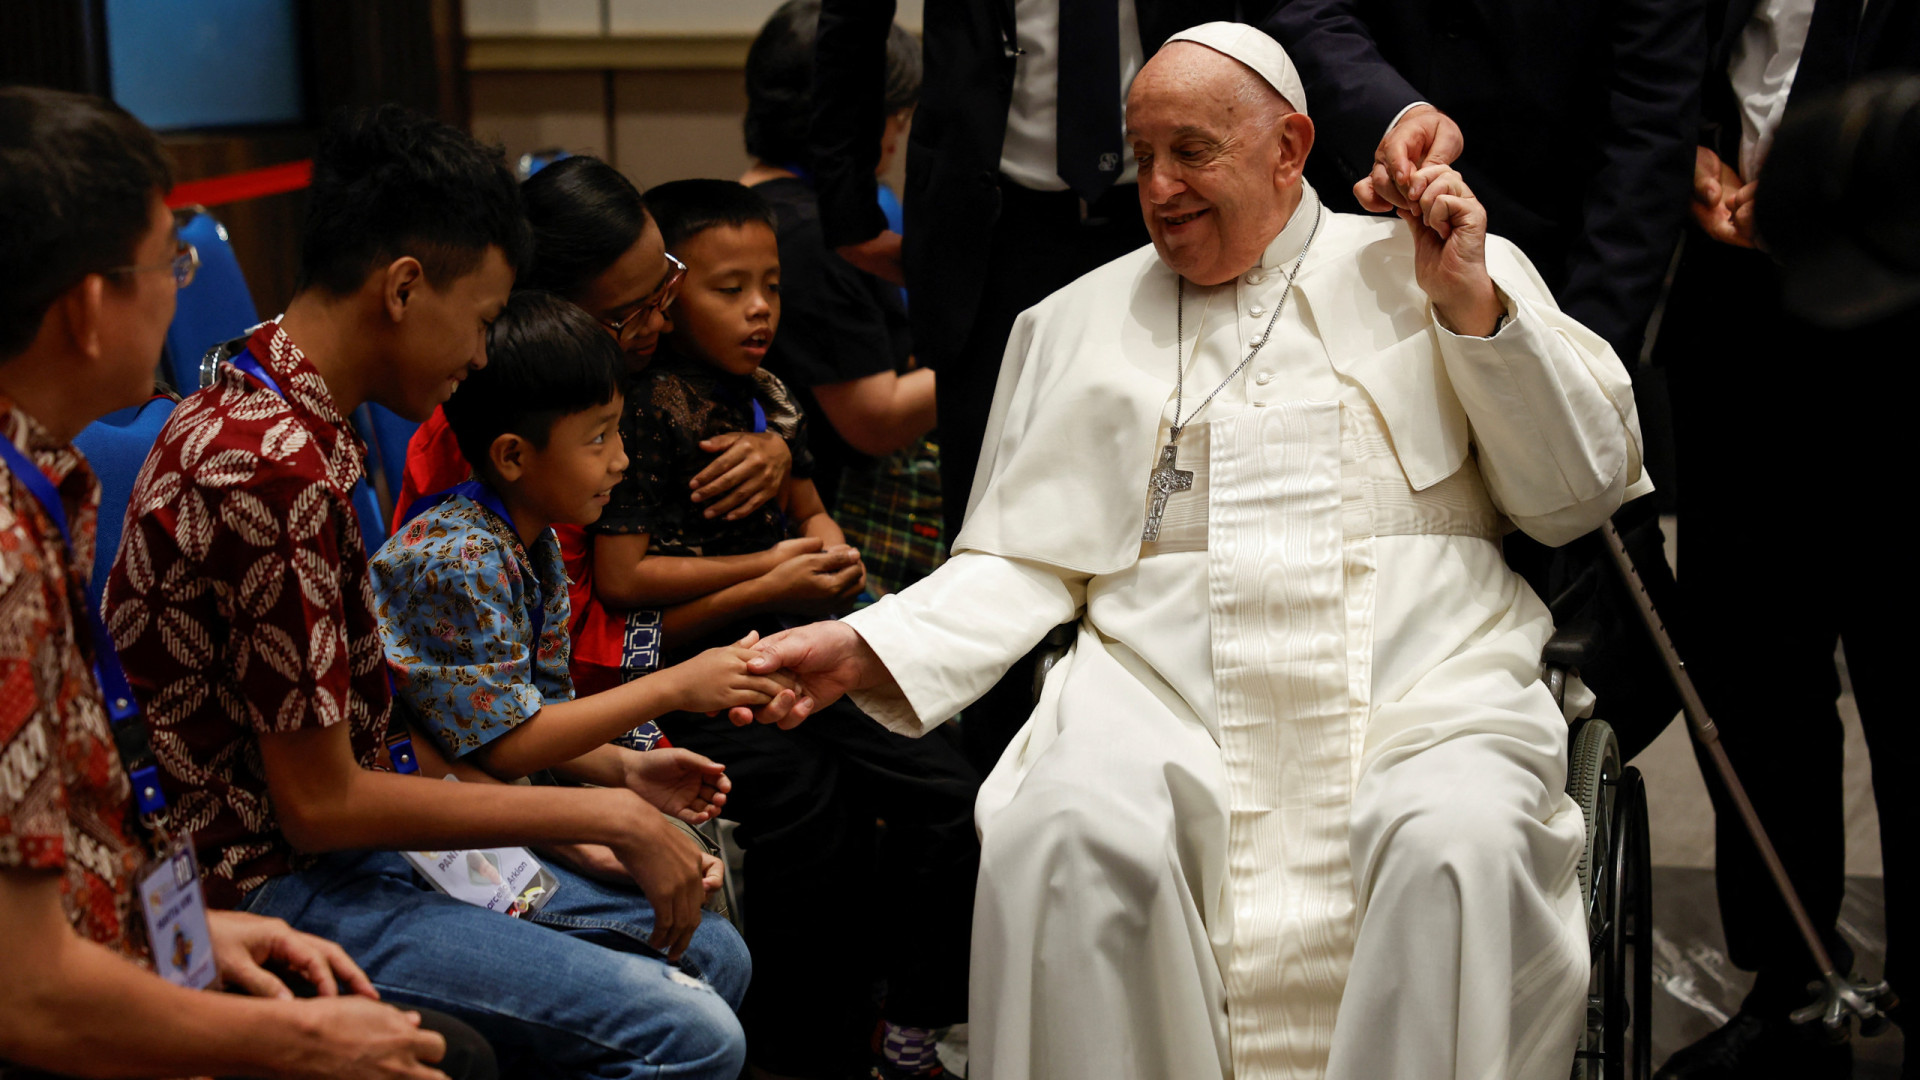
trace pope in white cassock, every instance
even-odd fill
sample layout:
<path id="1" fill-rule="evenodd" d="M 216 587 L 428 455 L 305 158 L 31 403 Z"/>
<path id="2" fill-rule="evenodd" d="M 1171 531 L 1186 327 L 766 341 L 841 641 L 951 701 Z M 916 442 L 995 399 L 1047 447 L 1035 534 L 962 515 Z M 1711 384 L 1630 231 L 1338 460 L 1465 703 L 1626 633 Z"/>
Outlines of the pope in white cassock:
<path id="1" fill-rule="evenodd" d="M 1567 726 L 1539 678 L 1550 613 L 1502 559 L 1499 537 L 1514 526 L 1553 544 L 1584 534 L 1645 489 L 1629 376 L 1604 341 L 1560 312 L 1523 254 L 1488 231 L 1484 210 L 1457 173 L 1434 165 L 1416 177 L 1420 211 L 1392 220 L 1327 212 L 1300 174 L 1314 135 L 1294 66 L 1275 42 L 1251 27 L 1217 22 L 1175 36 L 1136 77 L 1125 117 L 1152 245 L 1094 271 L 1022 315 L 1012 334 L 964 530 L 951 560 L 926 580 L 855 615 L 770 637 L 757 666 L 787 668 L 804 690 L 757 716 L 789 726 L 843 692 L 888 728 L 918 735 L 962 710 L 1058 623 L 1077 621 L 1077 641 L 1047 676 L 1035 711 L 982 788 L 976 814 L 983 842 L 972 951 L 972 1076 L 989 1080 L 1305 1080 L 1408 1080 L 1567 1077 L 1590 966 L 1576 879 L 1583 821 L 1564 791 Z"/>

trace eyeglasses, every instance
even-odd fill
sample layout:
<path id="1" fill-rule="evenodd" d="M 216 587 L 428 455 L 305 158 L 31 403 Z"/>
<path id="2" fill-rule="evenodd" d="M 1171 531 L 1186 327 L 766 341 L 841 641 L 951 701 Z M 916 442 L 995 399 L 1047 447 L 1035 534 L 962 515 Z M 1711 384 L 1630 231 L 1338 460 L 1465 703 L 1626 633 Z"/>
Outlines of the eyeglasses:
<path id="1" fill-rule="evenodd" d="M 180 242 L 173 257 L 165 263 L 159 263 L 112 268 L 101 272 L 106 275 L 117 276 L 160 270 L 170 270 L 177 288 L 185 289 L 192 281 L 200 265 L 200 259 L 196 248 L 191 243 Z"/>
<path id="2" fill-rule="evenodd" d="M 617 321 L 602 319 L 602 323 L 615 334 L 620 343 L 624 346 L 639 336 L 653 314 L 663 309 L 674 301 L 687 273 L 687 265 L 670 253 L 665 253 L 670 266 L 668 276 L 653 293 L 625 318 Z"/>

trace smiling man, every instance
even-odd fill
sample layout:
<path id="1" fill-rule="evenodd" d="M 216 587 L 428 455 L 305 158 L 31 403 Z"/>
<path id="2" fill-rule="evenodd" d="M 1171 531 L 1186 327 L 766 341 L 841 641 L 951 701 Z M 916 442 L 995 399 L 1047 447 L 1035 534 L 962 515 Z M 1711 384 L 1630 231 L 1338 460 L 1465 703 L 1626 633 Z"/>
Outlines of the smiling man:
<path id="1" fill-rule="evenodd" d="M 1078 641 L 1047 677 L 1035 712 L 980 792 L 982 858 L 972 957 L 973 1076 L 996 1080 L 1138 1077 L 1371 1080 L 1565 1077 L 1583 1010 L 1588 958 L 1576 876 L 1582 818 L 1564 791 L 1567 727 L 1538 676 L 1551 616 L 1501 558 L 1499 537 L 1515 525 L 1553 544 L 1587 532 L 1642 489 L 1638 425 L 1626 372 L 1604 341 L 1560 312 L 1522 254 L 1488 232 L 1485 211 L 1456 173 L 1434 168 L 1419 209 L 1387 220 L 1327 212 L 1300 174 L 1314 137 L 1299 79 L 1279 45 L 1248 26 L 1214 22 L 1174 36 L 1132 84 L 1126 118 L 1152 247 L 1111 262 L 1022 315 L 1010 341 L 967 518 L 952 560 L 926 580 L 858 614 L 770 638 L 762 664 L 798 674 L 809 696 L 756 718 L 790 725 L 843 692 L 892 729 L 916 734 L 955 715 L 1058 622 L 1078 620 Z"/>

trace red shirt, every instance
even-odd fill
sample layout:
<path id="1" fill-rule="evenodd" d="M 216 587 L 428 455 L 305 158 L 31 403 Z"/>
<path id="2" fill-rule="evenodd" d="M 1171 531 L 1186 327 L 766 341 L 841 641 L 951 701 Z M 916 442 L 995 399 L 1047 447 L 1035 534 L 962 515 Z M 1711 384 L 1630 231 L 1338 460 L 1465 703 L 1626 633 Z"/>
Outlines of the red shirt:
<path id="1" fill-rule="evenodd" d="M 136 830 L 130 785 L 113 743 L 110 725 L 91 666 L 83 593 L 93 570 L 100 484 L 77 450 L 50 437 L 39 424 L 0 395 L 0 437 L 9 438 L 54 482 L 72 533 L 72 552 L 28 488 L 0 462 L 0 870 L 42 870 L 61 875 L 61 903 L 68 919 L 79 935 L 138 959 L 145 957 L 144 933 L 129 910 L 134 878 L 146 854 Z"/>
<path id="2" fill-rule="evenodd" d="M 228 365 L 217 383 L 188 397 L 170 417 L 134 486 L 122 546 L 108 583 L 106 607 L 128 677 L 143 701 L 179 829 L 194 833 L 211 905 L 223 907 L 299 863 L 277 822 L 259 760 L 257 736 L 348 723 L 354 758 L 372 768 L 382 749 L 391 699 L 362 538 L 351 500 L 352 488 L 365 472 L 364 448 L 316 371 L 276 323 L 267 323 L 253 333 L 246 348 L 287 394 L 284 398 Z"/>

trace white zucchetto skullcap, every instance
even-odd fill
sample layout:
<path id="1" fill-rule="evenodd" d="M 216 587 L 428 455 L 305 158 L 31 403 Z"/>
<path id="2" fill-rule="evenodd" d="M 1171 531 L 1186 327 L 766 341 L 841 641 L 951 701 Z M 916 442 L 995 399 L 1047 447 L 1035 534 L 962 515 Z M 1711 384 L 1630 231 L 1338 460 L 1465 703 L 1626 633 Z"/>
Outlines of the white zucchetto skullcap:
<path id="1" fill-rule="evenodd" d="M 1238 61 L 1252 70 L 1277 91 L 1295 111 L 1304 115 L 1308 112 L 1303 83 L 1293 63 L 1281 45 L 1271 37 L 1257 28 L 1243 23 L 1216 21 L 1193 27 L 1170 37 L 1167 43 L 1186 41 L 1203 45 Z"/>

